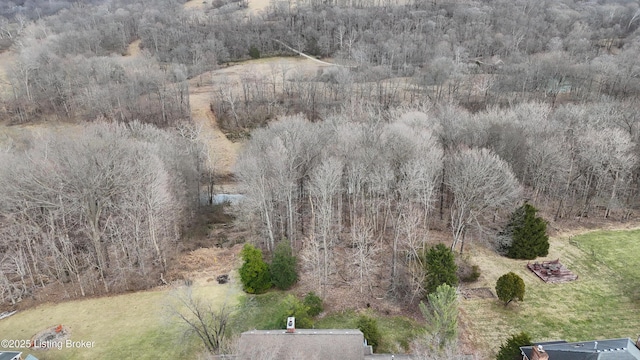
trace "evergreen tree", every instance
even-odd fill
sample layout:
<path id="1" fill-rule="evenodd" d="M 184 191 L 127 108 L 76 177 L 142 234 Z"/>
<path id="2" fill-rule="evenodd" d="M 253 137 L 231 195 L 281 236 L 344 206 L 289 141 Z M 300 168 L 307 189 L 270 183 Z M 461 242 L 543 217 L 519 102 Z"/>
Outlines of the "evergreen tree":
<path id="1" fill-rule="evenodd" d="M 322 299 L 313 292 L 309 292 L 305 297 L 303 302 L 305 306 L 309 308 L 308 312 L 310 316 L 314 317 L 320 314 L 324 310 L 323 303 Z"/>
<path id="2" fill-rule="evenodd" d="M 374 352 L 376 351 L 382 337 L 378 327 L 377 320 L 371 317 L 365 315 L 361 315 L 357 321 L 356 326 L 363 333 L 368 345 L 372 346 Z"/>
<path id="3" fill-rule="evenodd" d="M 521 334 L 515 334 L 508 338 L 506 342 L 502 344 L 498 353 L 495 360 L 518 360 L 522 359 L 520 347 L 532 345 L 532 342 L 529 335 L 524 332 L 519 333 Z"/>
<path id="4" fill-rule="evenodd" d="M 525 293 L 525 285 L 523 279 L 519 276 L 512 272 L 508 272 L 510 273 L 505 274 L 498 279 L 496 285 L 496 292 L 499 299 L 504 302 L 505 307 L 512 301 L 516 299 L 522 301 Z"/>
<path id="5" fill-rule="evenodd" d="M 457 270 L 457 266 L 455 262 L 454 254 L 448 247 L 443 244 L 437 244 L 437 245 L 428 249 L 424 255 L 424 264 L 426 272 L 425 287 L 427 294 L 433 293 L 442 284 L 447 284 L 455 288 L 459 282 L 456 274 Z"/>
<path id="6" fill-rule="evenodd" d="M 286 290 L 292 287 L 298 279 L 297 270 L 297 261 L 296 257 L 292 255 L 292 252 L 290 247 L 286 241 L 281 241 L 276 247 L 271 265 L 269 266 L 272 282 L 278 289 Z"/>
<path id="7" fill-rule="evenodd" d="M 254 46 L 251 46 L 249 49 L 249 54 L 252 59 L 259 59 L 261 56 L 260 52 L 258 48 Z"/>
<path id="8" fill-rule="evenodd" d="M 539 256 L 544 256 L 548 255 L 549 245 L 548 236 L 546 233 L 547 224 L 545 220 L 535 215 L 538 210 L 530 204 L 526 203 L 514 211 L 510 221 L 502 232 L 497 235 L 501 241 L 501 251 L 508 257 L 516 259 L 534 259 Z"/>
<path id="9" fill-rule="evenodd" d="M 241 252 L 242 257 L 244 262 L 239 271 L 242 284 L 246 293 L 257 294 L 262 293 L 269 289 L 272 285 L 268 265 L 263 259 L 261 250 L 249 244 L 246 244 Z"/>
<path id="10" fill-rule="evenodd" d="M 456 289 L 445 283 L 437 287 L 436 291 L 428 295 L 429 306 L 420 301 L 419 307 L 427 323 L 427 329 L 438 342 L 441 347 L 445 347 L 447 344 L 455 341 L 457 336 L 458 314 L 458 306 Z"/>

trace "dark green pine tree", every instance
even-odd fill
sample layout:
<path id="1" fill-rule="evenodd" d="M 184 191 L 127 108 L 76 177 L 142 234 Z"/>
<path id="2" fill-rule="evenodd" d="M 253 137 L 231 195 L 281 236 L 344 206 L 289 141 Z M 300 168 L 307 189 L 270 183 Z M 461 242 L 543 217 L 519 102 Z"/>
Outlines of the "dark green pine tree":
<path id="1" fill-rule="evenodd" d="M 540 217 L 536 216 L 538 210 L 530 204 L 526 203 L 515 211 L 512 216 L 504 231 L 498 235 L 509 239 L 502 250 L 507 257 L 518 259 L 525 259 L 532 260 L 539 256 L 548 256 L 549 246 L 548 236 L 546 232 L 547 222 Z"/>
<path id="2" fill-rule="evenodd" d="M 367 344 L 372 346 L 375 353 L 382 337 L 376 319 L 366 315 L 361 315 L 357 321 L 356 326 L 363 334 L 365 339 L 367 340 Z"/>
<path id="3" fill-rule="evenodd" d="M 522 359 L 522 355 L 520 349 L 522 347 L 532 345 L 531 337 L 525 332 L 521 332 L 521 333 L 513 335 L 507 339 L 505 343 L 502 344 L 498 353 L 495 360 L 518 360 Z"/>
<path id="4" fill-rule="evenodd" d="M 287 290 L 295 284 L 298 278 L 297 273 L 297 262 L 296 257 L 292 255 L 291 247 L 289 245 L 286 241 L 281 241 L 276 247 L 274 253 L 272 262 L 269 267 L 273 284 L 278 288 L 282 290 Z"/>
<path id="5" fill-rule="evenodd" d="M 424 264 L 426 272 L 425 287 L 427 295 L 435 292 L 440 285 L 445 283 L 455 288 L 459 282 L 456 274 L 457 268 L 453 252 L 448 247 L 443 244 L 438 244 L 425 251 L 424 256 Z"/>

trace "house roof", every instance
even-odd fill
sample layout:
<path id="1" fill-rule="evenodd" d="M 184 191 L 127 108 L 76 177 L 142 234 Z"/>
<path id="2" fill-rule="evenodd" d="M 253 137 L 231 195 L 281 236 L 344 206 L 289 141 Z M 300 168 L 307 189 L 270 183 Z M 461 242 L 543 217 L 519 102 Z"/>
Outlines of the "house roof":
<path id="1" fill-rule="evenodd" d="M 284 330 L 255 330 L 242 333 L 240 338 L 238 356 L 238 360 L 247 359 L 301 359 L 318 360 L 329 359 L 364 360 L 364 335 L 360 330 L 354 329 L 298 329 L 293 333 L 288 333 Z"/>
<path id="2" fill-rule="evenodd" d="M 549 356 L 549 360 L 640 360 L 640 351 L 630 339 L 625 338 L 615 339 L 577 342 L 571 343 L 562 342 L 542 343 L 544 350 Z M 530 360 L 533 353 L 532 346 L 520 347 L 523 354 Z"/>
<path id="3" fill-rule="evenodd" d="M 20 359 L 20 357 L 22 353 L 20 352 L 0 352 L 0 360 L 9 360 Z"/>

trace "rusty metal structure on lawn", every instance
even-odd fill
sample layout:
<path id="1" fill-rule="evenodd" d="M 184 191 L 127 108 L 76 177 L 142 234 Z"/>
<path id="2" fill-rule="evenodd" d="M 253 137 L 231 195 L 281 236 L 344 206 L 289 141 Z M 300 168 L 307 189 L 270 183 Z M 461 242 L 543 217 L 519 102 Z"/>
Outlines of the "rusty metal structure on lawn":
<path id="1" fill-rule="evenodd" d="M 526 267 L 536 274 L 539 278 L 548 283 L 563 283 L 572 281 L 576 280 L 578 276 L 574 274 L 559 261 L 559 259 L 551 261 L 545 261 L 541 263 L 537 262 L 533 263 L 533 264 L 529 262 Z"/>

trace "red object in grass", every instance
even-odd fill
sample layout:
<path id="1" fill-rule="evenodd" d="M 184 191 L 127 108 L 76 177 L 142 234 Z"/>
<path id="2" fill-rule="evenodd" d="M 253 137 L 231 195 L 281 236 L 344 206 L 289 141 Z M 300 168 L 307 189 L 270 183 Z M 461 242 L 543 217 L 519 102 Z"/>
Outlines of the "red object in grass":
<path id="1" fill-rule="evenodd" d="M 59 333 L 63 330 L 63 326 L 62 325 L 58 325 L 55 329 L 56 334 L 57 333 Z"/>

